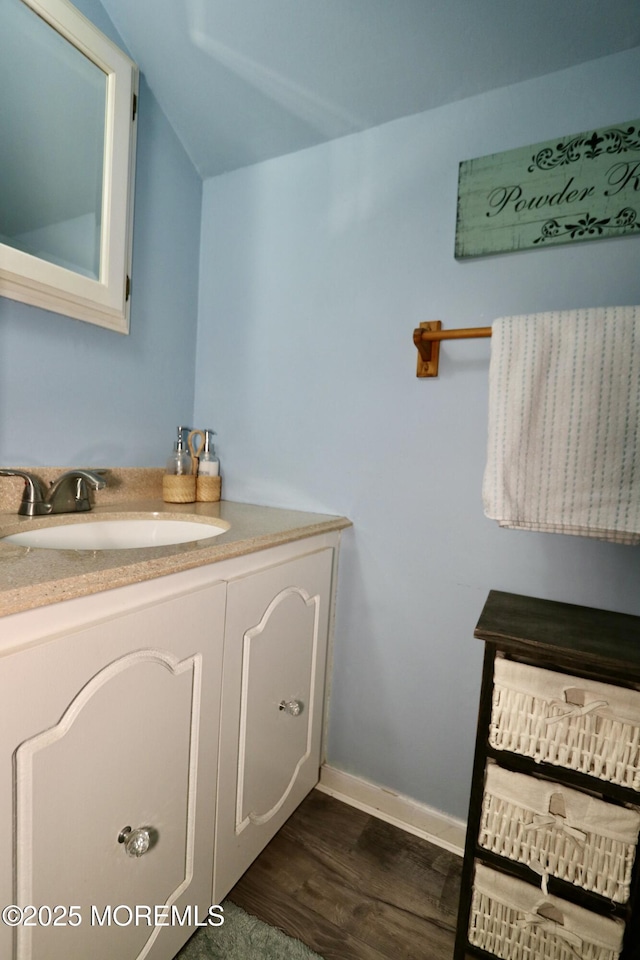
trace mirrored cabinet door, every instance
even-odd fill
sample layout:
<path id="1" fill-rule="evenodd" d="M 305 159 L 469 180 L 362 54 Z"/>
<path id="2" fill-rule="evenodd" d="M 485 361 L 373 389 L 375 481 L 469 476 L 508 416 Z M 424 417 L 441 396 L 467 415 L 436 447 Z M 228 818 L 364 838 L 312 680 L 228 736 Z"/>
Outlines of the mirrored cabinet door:
<path id="1" fill-rule="evenodd" d="M 132 61 L 65 0 L 3 0 L 0 12 L 0 295 L 128 333 L 137 71 Z"/>

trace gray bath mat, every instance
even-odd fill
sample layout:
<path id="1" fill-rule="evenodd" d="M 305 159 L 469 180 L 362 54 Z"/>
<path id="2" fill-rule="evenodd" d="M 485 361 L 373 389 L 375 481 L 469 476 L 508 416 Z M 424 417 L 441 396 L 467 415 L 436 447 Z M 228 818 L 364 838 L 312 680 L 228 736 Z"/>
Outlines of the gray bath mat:
<path id="1" fill-rule="evenodd" d="M 223 903 L 225 921 L 223 925 L 218 927 L 204 927 L 197 931 L 177 955 L 175 960 L 323 960 L 299 940 L 288 937 L 277 928 L 269 925 L 250 915 L 226 899 Z"/>

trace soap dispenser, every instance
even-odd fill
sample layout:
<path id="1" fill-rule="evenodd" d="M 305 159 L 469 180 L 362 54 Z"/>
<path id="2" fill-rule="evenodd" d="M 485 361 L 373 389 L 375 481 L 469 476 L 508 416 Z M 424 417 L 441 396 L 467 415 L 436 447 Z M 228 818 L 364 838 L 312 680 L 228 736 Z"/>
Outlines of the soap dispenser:
<path id="1" fill-rule="evenodd" d="M 198 476 L 219 476 L 219 460 L 215 453 L 215 449 L 211 438 L 216 432 L 212 430 L 204 430 L 204 447 L 199 459 L 198 472 Z"/>
<path id="2" fill-rule="evenodd" d="M 167 462 L 166 473 L 169 475 L 179 476 L 190 475 L 192 471 L 192 463 L 191 458 L 185 446 L 184 439 L 185 427 L 179 426 L 177 429 L 177 438 L 172 455 Z"/>
<path id="3" fill-rule="evenodd" d="M 196 494 L 196 500 L 206 502 L 212 502 L 219 501 L 221 497 L 221 483 L 219 459 L 216 455 L 212 439 L 214 430 L 205 430 L 203 451 L 199 459 Z"/>
<path id="4" fill-rule="evenodd" d="M 196 478 L 192 472 L 192 460 L 186 448 L 184 439 L 185 427 L 179 426 L 177 433 L 177 438 L 172 455 L 167 462 L 166 469 L 162 484 L 164 501 L 172 503 L 188 503 L 196 500 Z"/>

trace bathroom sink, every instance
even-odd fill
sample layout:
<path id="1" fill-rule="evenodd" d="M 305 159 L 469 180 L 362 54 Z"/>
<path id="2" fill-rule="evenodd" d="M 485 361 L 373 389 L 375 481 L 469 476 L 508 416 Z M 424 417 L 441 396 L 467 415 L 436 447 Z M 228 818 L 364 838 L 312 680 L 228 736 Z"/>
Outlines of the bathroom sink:
<path id="1" fill-rule="evenodd" d="M 80 522 L 66 522 L 5 536 L 1 541 L 25 547 L 49 549 L 92 550 L 111 550 L 152 547 L 184 543 L 214 538 L 229 529 L 229 524 L 204 522 L 176 519 L 164 519 L 154 516 L 147 518 L 123 519 L 93 519 Z"/>

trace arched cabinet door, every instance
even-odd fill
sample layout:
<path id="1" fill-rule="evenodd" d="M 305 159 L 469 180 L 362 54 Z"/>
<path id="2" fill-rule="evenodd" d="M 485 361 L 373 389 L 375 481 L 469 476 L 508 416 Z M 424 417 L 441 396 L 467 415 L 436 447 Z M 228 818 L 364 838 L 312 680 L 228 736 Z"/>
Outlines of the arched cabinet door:
<path id="1" fill-rule="evenodd" d="M 290 586 L 279 592 L 270 603 L 258 624 L 243 635 L 239 749 L 235 829 L 238 834 L 252 824 L 260 825 L 269 821 L 285 802 L 294 785 L 301 766 L 310 758 L 313 745 L 313 727 L 318 638 L 317 624 L 321 601 L 319 594 L 309 595 L 302 587 Z"/>
<path id="2" fill-rule="evenodd" d="M 228 582 L 221 726 L 221 749 L 218 790 L 214 900 L 223 897 L 319 779 L 333 550 L 329 548 Z"/>
<path id="3" fill-rule="evenodd" d="M 186 937 L 181 924 L 156 925 L 145 909 L 165 906 L 167 919 L 173 906 L 183 917 L 186 905 L 198 905 L 204 917 L 209 906 L 213 836 L 216 735 L 211 725 L 221 669 L 224 602 L 224 583 L 93 624 L 67 636 L 21 652 L 5 661 L 16 684 L 39 685 L 39 708 L 23 718 L 13 762 L 14 784 L 6 776 L 7 753 L 3 757 L 3 788 L 13 786 L 15 879 L 13 889 L 6 873 L 0 872 L 3 903 L 75 907 L 73 912 L 38 915 L 36 925 L 19 925 L 13 932 L 15 943 L 0 955 L 23 960 L 66 960 L 83 955 L 98 960 L 173 957 L 172 936 Z"/>

